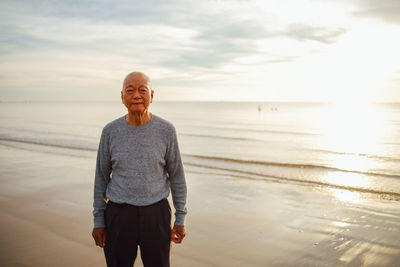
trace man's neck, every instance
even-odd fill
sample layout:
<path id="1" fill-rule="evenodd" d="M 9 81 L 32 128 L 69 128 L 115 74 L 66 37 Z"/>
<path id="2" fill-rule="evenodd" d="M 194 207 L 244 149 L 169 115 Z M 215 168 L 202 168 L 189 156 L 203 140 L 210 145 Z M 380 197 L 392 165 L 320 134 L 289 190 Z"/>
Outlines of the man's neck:
<path id="1" fill-rule="evenodd" d="M 152 116 L 150 112 L 147 111 L 143 113 L 138 113 L 128 112 L 128 113 L 125 117 L 126 122 L 134 126 L 140 126 L 145 124 L 149 122 L 150 121 Z"/>

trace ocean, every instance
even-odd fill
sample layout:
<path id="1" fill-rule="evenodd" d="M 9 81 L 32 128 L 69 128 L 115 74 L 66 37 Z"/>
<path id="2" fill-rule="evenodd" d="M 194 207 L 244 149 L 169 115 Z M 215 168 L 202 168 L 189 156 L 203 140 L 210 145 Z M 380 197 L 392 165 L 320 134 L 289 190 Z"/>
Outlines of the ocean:
<path id="1" fill-rule="evenodd" d="M 172 122 L 177 129 L 179 142 L 186 172 L 227 177 L 234 179 L 252 179 L 270 182 L 295 184 L 329 192 L 343 202 L 356 202 L 366 198 L 380 198 L 400 201 L 400 104 L 337 104 L 317 103 L 239 102 L 155 102 L 150 106 L 150 111 Z M 55 154 L 65 154 L 78 157 L 93 157 L 93 165 L 102 128 L 109 122 L 124 115 L 126 111 L 124 106 L 118 102 L 0 102 L 0 145 Z"/>

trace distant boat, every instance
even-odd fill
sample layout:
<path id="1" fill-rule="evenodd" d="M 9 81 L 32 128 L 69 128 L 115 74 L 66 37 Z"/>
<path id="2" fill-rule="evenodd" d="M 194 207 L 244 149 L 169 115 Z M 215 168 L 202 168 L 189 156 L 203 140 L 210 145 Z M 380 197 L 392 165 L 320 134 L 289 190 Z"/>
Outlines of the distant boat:
<path id="1" fill-rule="evenodd" d="M 261 112 L 261 105 L 259 103 L 258 107 L 258 111 Z"/>

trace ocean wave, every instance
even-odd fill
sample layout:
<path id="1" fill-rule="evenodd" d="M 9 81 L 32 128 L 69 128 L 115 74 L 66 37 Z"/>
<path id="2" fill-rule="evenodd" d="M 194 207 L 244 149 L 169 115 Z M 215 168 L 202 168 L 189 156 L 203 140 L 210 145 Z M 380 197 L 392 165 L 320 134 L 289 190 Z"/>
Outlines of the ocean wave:
<path id="1" fill-rule="evenodd" d="M 97 151 L 97 148 L 88 146 L 85 146 L 81 144 L 64 144 L 60 143 L 60 140 L 56 140 L 52 141 L 48 140 L 45 141 L 40 139 L 32 139 L 22 138 L 8 137 L 0 136 L 0 141 L 13 142 L 23 143 L 37 145 L 48 146 L 60 148 L 71 149 L 89 151 Z"/>
<path id="2" fill-rule="evenodd" d="M 237 137 L 219 135 L 199 134 L 179 133 L 180 136 L 187 136 L 205 138 L 210 138 L 228 140 L 250 141 L 266 142 L 268 142 L 268 140 L 260 138 Z M 283 131 L 263 130 L 244 130 L 235 128 L 231 128 L 230 130 L 234 132 L 242 131 L 251 132 L 260 132 L 264 133 L 268 132 L 269 133 L 280 134 L 301 135 L 315 135 L 310 133 L 289 132 Z M 224 130 L 228 130 L 228 129 L 225 128 Z"/>
<path id="3" fill-rule="evenodd" d="M 368 175 L 372 175 L 393 178 L 400 179 L 400 175 L 390 174 L 379 172 L 373 172 L 363 171 L 348 169 L 338 168 L 329 166 L 312 164 L 302 164 L 283 162 L 273 162 L 263 161 L 249 160 L 239 159 L 224 157 L 219 157 L 202 155 L 188 154 L 182 154 L 183 156 L 190 157 L 207 160 L 230 162 L 234 163 L 243 164 L 254 164 L 268 166 L 273 166 L 290 168 L 307 169 L 319 169 L 331 171 L 336 171 Z M 4 136 L 0 136 L 0 141 L 14 142 L 30 144 L 56 147 L 60 148 L 80 150 L 89 151 L 97 151 L 97 147 L 96 143 L 88 144 L 86 140 L 85 143 L 80 142 L 75 140 L 69 140 L 63 144 L 62 140 L 37 139 L 33 139 Z"/>
<path id="4" fill-rule="evenodd" d="M 47 130 L 45 131 L 37 129 L 20 128 L 6 127 L 2 126 L 1 129 L 4 133 L 4 130 L 9 133 L 18 133 L 23 132 L 26 134 L 34 134 L 38 136 L 48 135 L 61 136 L 67 136 L 81 138 L 90 138 L 93 136 L 78 134 L 76 134 L 63 131 L 58 132 L 54 131 Z"/>
<path id="5" fill-rule="evenodd" d="M 400 145 L 400 143 L 394 142 L 386 142 L 383 144 L 394 145 Z"/>
<path id="6" fill-rule="evenodd" d="M 325 169 L 331 171 L 350 172 L 359 174 L 374 175 L 400 179 L 400 175 L 393 175 L 381 173 L 365 172 L 350 170 L 346 170 L 325 166 L 309 164 L 301 164 L 274 162 L 254 161 L 220 157 L 186 154 L 182 154 L 184 158 L 184 164 L 188 166 L 200 167 L 212 170 L 217 170 L 229 172 L 228 176 L 246 179 L 260 179 L 285 183 L 293 183 L 303 185 L 318 186 L 335 188 L 368 193 L 387 195 L 400 200 L 400 193 L 386 190 L 382 190 L 352 186 L 340 185 L 323 181 L 311 180 L 306 180 L 303 178 L 298 178 L 268 174 L 246 170 L 241 170 L 239 165 L 234 165 L 233 167 L 217 166 L 214 164 L 208 164 L 207 161 L 214 162 L 222 161 L 227 162 L 231 162 L 239 164 L 255 164 L 267 166 L 273 166 L 289 168 L 306 169 Z M 29 144 L 43 146 L 47 146 L 59 148 L 85 151 L 96 152 L 97 150 L 97 145 L 90 146 L 77 143 L 76 145 L 66 145 L 55 141 L 33 140 L 0 136 L 0 141 L 7 142 Z M 190 158 L 195 159 L 200 159 L 207 160 L 203 163 L 194 163 L 190 161 Z M 33 150 L 41 151 L 40 148 L 36 149 L 33 146 Z M 54 153 L 48 151 L 45 153 Z"/>
<path id="7" fill-rule="evenodd" d="M 248 132 L 267 133 L 277 134 L 296 135 L 298 135 L 310 136 L 308 135 L 317 136 L 321 135 L 318 133 L 305 132 L 289 131 L 280 130 L 260 129 L 245 128 L 231 127 L 225 127 L 207 126 L 203 126 L 205 130 L 206 129 L 214 129 L 226 131 L 243 132 Z"/>
<path id="8" fill-rule="evenodd" d="M 364 153 L 345 152 L 335 151 L 331 150 L 317 149 L 310 149 L 310 151 L 323 152 L 323 153 L 340 155 L 359 156 L 361 156 L 374 159 L 378 159 L 386 161 L 395 161 L 400 162 L 400 158 L 389 157 L 385 156 L 376 155 Z M 396 144 L 394 143 L 389 143 L 392 144 Z"/>
<path id="9" fill-rule="evenodd" d="M 214 135 L 210 135 L 192 134 L 187 134 L 183 133 L 178 135 L 183 136 L 189 136 L 194 137 L 209 138 L 222 139 L 226 140 L 227 139 L 234 140 L 249 141 L 254 140 L 258 140 L 256 139 L 247 138 L 235 137 L 220 136 Z"/>
<path id="10" fill-rule="evenodd" d="M 226 171 L 234 173 L 225 173 L 227 174 L 219 173 L 211 173 L 209 174 L 221 175 L 244 179 L 255 180 L 262 180 L 278 182 L 286 183 L 290 183 L 303 185 L 325 187 L 338 189 L 342 189 L 352 191 L 364 193 L 369 193 L 373 194 L 386 195 L 390 199 L 396 200 L 400 200 L 400 194 L 399 192 L 380 190 L 370 188 L 358 187 L 342 185 L 326 182 L 311 180 L 305 180 L 288 177 L 273 175 L 264 174 L 248 171 L 219 167 L 209 165 L 193 163 L 189 162 L 185 162 L 185 165 L 204 168 L 209 169 Z M 239 175 L 243 173 L 245 175 Z"/>
<path id="11" fill-rule="evenodd" d="M 185 154 L 181 154 L 185 157 L 189 157 L 206 160 L 229 162 L 240 164 L 253 164 L 267 166 L 272 166 L 288 168 L 301 169 L 317 169 L 331 171 L 337 171 L 342 172 L 385 177 L 397 179 L 400 179 L 400 175 L 377 172 L 363 171 L 351 169 L 338 168 L 330 166 L 311 164 L 303 164 L 284 162 L 274 162 L 264 161 L 250 160 L 211 156 L 190 154 Z M 13 142 L 23 143 L 37 145 L 48 146 L 60 148 L 80 150 L 89 151 L 97 151 L 97 144 L 93 142 L 91 144 L 86 141 L 83 144 L 83 141 L 71 140 L 61 140 L 37 139 L 33 139 L 4 136 L 0 136 L 0 141 Z"/>
<path id="12" fill-rule="evenodd" d="M 378 176 L 400 179 L 400 175 L 389 174 L 385 173 L 372 172 L 368 172 L 356 170 L 345 169 L 322 165 L 308 164 L 287 163 L 281 162 L 269 162 L 263 161 L 247 160 L 230 158 L 222 157 L 208 156 L 200 155 L 186 154 L 182 154 L 185 156 L 201 159 L 230 162 L 244 164 L 254 164 L 268 166 L 273 166 L 290 168 L 307 169 L 321 169 L 331 171 L 338 171 L 342 172 L 353 173 Z"/>
<path id="13" fill-rule="evenodd" d="M 56 149 L 58 150 L 51 149 L 50 151 L 42 148 L 43 149 L 38 149 L 37 147 L 33 146 L 28 146 L 20 145 L 24 143 L 22 143 L 5 141 L 0 140 L 0 145 L 6 147 L 15 148 L 19 150 L 38 152 L 53 155 L 59 155 L 72 157 L 79 158 L 93 158 L 93 156 L 81 152 L 86 152 L 90 153 L 94 152 L 90 150 L 85 150 L 65 149 L 60 147 L 58 147 L 62 149 Z M 51 147 L 56 147 L 54 146 L 48 146 Z"/>

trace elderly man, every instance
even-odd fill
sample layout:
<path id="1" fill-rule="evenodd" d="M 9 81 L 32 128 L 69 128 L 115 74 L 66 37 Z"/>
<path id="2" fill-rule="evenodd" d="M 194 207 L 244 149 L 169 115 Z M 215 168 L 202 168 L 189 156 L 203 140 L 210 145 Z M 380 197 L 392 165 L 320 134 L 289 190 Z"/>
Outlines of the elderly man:
<path id="1" fill-rule="evenodd" d="M 171 240 L 176 243 L 181 243 L 185 235 L 184 219 L 186 214 L 186 182 L 174 126 L 167 121 L 149 112 L 149 107 L 152 102 L 154 93 L 148 76 L 140 72 L 132 72 L 126 76 L 121 93 L 122 102 L 127 108 L 127 114 L 107 124 L 103 129 L 98 149 L 94 190 L 94 227 L 92 235 L 97 245 L 104 248 L 107 265 L 116 267 L 133 266 L 137 255 L 137 247 L 140 246 L 141 257 L 145 267 L 152 266 L 162 267 L 170 265 L 170 248 Z M 175 222 L 171 231 L 171 211 L 167 198 L 171 189 L 175 211 Z"/>

